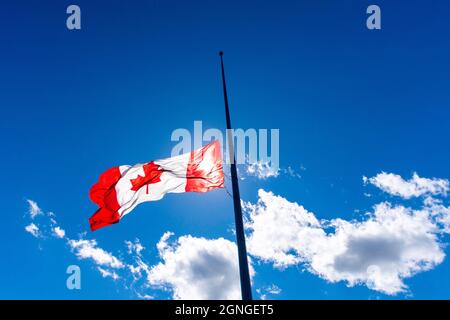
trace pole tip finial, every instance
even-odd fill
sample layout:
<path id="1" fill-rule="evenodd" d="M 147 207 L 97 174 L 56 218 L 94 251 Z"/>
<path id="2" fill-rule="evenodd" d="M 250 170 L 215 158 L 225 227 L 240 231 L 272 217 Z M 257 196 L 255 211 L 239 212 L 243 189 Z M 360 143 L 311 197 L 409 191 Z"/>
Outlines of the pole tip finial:
<path id="1" fill-rule="evenodd" d="M 223 54 L 223 51 L 219 51 L 219 56 L 223 56 L 224 52 Z"/>

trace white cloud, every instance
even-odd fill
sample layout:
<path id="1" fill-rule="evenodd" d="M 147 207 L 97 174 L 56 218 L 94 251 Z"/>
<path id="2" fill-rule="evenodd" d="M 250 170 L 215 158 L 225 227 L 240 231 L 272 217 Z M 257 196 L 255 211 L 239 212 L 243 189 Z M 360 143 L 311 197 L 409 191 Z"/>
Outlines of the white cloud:
<path id="1" fill-rule="evenodd" d="M 155 297 L 151 295 L 147 294 L 142 294 L 138 293 L 137 295 L 139 299 L 147 300 L 151 300 L 155 299 Z"/>
<path id="2" fill-rule="evenodd" d="M 280 171 L 278 167 L 274 168 L 272 166 L 270 162 L 266 161 L 263 161 L 259 160 L 261 161 L 257 161 L 250 163 L 248 163 L 246 167 L 246 171 L 247 175 L 251 176 L 255 176 L 259 178 L 260 179 L 265 179 L 273 177 L 278 177 Z"/>
<path id="3" fill-rule="evenodd" d="M 282 268 L 299 263 L 302 258 L 296 253 L 295 249 L 300 245 L 304 248 L 312 248 L 316 242 L 316 239 L 323 237 L 325 233 L 322 229 L 320 223 L 314 215 L 296 203 L 292 203 L 281 197 L 260 189 L 258 192 L 259 199 L 257 204 L 244 203 L 244 210 L 248 212 L 250 219 L 245 222 L 245 227 L 250 233 L 247 243 L 248 249 L 251 254 L 263 260 L 273 262 L 276 267 Z"/>
<path id="4" fill-rule="evenodd" d="M 234 242 L 221 238 L 211 240 L 203 238 L 198 238 L 190 236 L 182 236 L 172 243 L 168 242 L 173 233 L 167 232 L 162 237 L 157 246 L 162 262 L 152 267 L 148 275 L 148 281 L 150 285 L 158 287 L 164 287 L 173 290 L 173 299 L 240 299 L 240 290 L 237 248 Z"/>
<path id="5" fill-rule="evenodd" d="M 445 195 L 447 190 L 443 179 L 427 179 L 413 176 L 409 181 L 402 181 L 415 184 L 420 195 L 425 195 L 423 206 L 418 210 L 383 202 L 379 204 L 362 221 L 348 221 L 341 219 L 321 220 L 302 206 L 260 189 L 258 203 L 243 203 L 247 215 L 245 225 L 248 237 L 247 244 L 249 254 L 280 269 L 292 266 L 300 266 L 330 282 L 344 281 L 350 286 L 363 284 L 374 290 L 390 294 L 394 294 L 409 290 L 403 280 L 419 272 L 431 269 L 443 261 L 445 255 L 439 237 L 442 233 L 450 233 L 450 207 L 446 207 L 442 200 L 435 199 L 430 195 Z M 153 266 L 144 259 L 144 248 L 139 239 L 125 242 L 128 260 L 121 260 L 98 245 L 96 240 L 87 240 L 85 234 L 77 241 L 66 237 L 66 232 L 56 224 L 55 215 L 45 214 L 47 220 L 29 224 L 25 229 L 36 237 L 49 235 L 66 239 L 71 250 L 80 259 L 90 259 L 103 277 L 116 280 L 122 278 L 128 289 L 133 290 L 138 297 L 154 298 L 153 293 L 148 294 L 149 288 L 169 290 L 175 299 L 240 299 L 240 292 L 237 250 L 235 243 L 222 238 L 216 239 L 197 238 L 189 235 L 171 239 L 173 233 L 167 231 L 156 245 L 161 261 Z M 281 293 L 276 285 L 258 289 L 261 298 Z M 395 189 L 390 183 L 390 190 L 403 196 L 418 193 L 399 188 Z M 372 182 L 380 174 L 373 178 L 366 178 L 366 183 Z M 386 188 L 387 184 L 375 181 Z M 251 266 L 252 277 L 254 272 Z"/>
<path id="6" fill-rule="evenodd" d="M 76 240 L 66 237 L 66 231 L 59 226 L 56 220 L 56 215 L 51 212 L 43 213 L 35 201 L 27 200 L 30 204 L 30 215 L 27 219 L 32 219 L 38 214 L 42 214 L 42 218 L 35 222 L 31 223 L 25 227 L 25 230 L 34 236 L 47 239 L 53 238 L 62 239 L 66 239 L 68 246 L 79 259 L 89 259 L 100 273 L 102 277 L 116 280 L 126 275 L 125 271 L 130 271 L 134 279 L 141 278 L 143 274 L 147 274 L 151 268 L 144 261 L 141 254 L 144 249 L 138 238 L 133 241 L 125 241 L 128 251 L 132 256 L 136 262 L 135 266 L 126 264 L 113 255 L 112 253 L 108 252 L 99 246 L 96 240 L 91 240 L 85 239 L 86 233 L 80 234 L 80 239 Z M 139 292 L 135 292 L 140 296 Z"/>
<path id="7" fill-rule="evenodd" d="M 52 229 L 53 231 L 54 236 L 56 236 L 58 238 L 64 238 L 65 236 L 65 230 L 64 230 L 58 226 L 57 226 Z"/>
<path id="8" fill-rule="evenodd" d="M 152 292 L 148 293 L 150 285 L 153 289 L 167 289 L 173 291 L 173 297 L 177 299 L 207 299 L 211 298 L 224 299 L 240 299 L 239 273 L 237 258 L 237 249 L 234 243 L 223 238 L 210 240 L 188 236 L 181 237 L 173 243 L 169 245 L 169 238 L 174 234 L 169 232 L 164 234 L 156 246 L 162 261 L 153 266 L 146 261 L 143 255 L 145 248 L 137 238 L 133 241 L 125 241 L 126 252 L 130 255 L 127 260 L 118 259 L 113 253 L 107 251 L 100 247 L 95 239 L 86 239 L 86 234 L 81 235 L 78 240 L 66 236 L 66 231 L 59 226 L 56 221 L 56 214 L 44 214 L 42 219 L 25 227 L 26 231 L 37 237 L 66 239 L 68 246 L 77 258 L 90 260 L 103 278 L 109 278 L 115 280 L 122 279 L 127 289 L 135 293 L 138 298 L 149 299 L 155 298 Z"/>
<path id="9" fill-rule="evenodd" d="M 90 259 L 95 262 L 96 265 L 109 267 L 112 268 L 123 268 L 124 264 L 112 254 L 99 247 L 96 240 L 87 240 L 82 238 L 78 240 L 68 239 L 67 243 L 74 253 L 79 259 Z M 44 214 L 45 219 L 35 223 L 31 223 L 25 227 L 25 230 L 36 237 L 41 236 L 52 236 L 61 239 L 66 236 L 66 232 L 56 223 L 56 215 L 49 211 L 45 216 Z M 32 219 L 39 214 L 43 214 L 43 211 L 39 207 L 37 203 L 31 200 L 27 200 L 30 206 L 29 212 Z M 133 249 L 139 252 L 143 249 L 137 239 L 134 244 L 130 242 Z M 102 270 L 107 270 L 103 268 Z"/>
<path id="10" fill-rule="evenodd" d="M 141 255 L 141 250 L 142 252 L 145 248 L 141 243 L 139 239 L 136 238 L 134 242 L 130 241 L 125 241 L 126 247 L 127 245 L 128 253 L 131 254 L 136 253 L 137 255 Z"/>
<path id="11" fill-rule="evenodd" d="M 442 200 L 436 199 L 428 197 L 424 201 L 424 209 L 435 219 L 436 223 L 440 225 L 442 232 L 450 234 L 450 207 L 444 206 Z"/>
<path id="12" fill-rule="evenodd" d="M 292 265 L 302 264 L 311 272 L 331 282 L 345 281 L 349 286 L 364 284 L 370 288 L 388 294 L 395 294 L 408 290 L 403 280 L 419 272 L 431 269 L 442 262 L 445 256 L 438 235 L 442 230 L 442 226 L 437 220 L 437 209 L 425 209 L 415 210 L 401 206 L 394 206 L 388 203 L 381 203 L 375 206 L 373 211 L 362 221 L 348 221 L 340 219 L 318 221 L 314 214 L 309 212 L 301 206 L 264 190 L 258 190 L 259 199 L 256 204 L 246 203 L 245 208 L 248 215 L 246 226 L 248 233 L 247 243 L 250 254 L 264 261 L 273 263 L 275 267 L 282 268 Z"/>
<path id="13" fill-rule="evenodd" d="M 31 234 L 36 238 L 40 236 L 39 229 L 39 228 L 36 224 L 32 223 L 31 223 L 25 227 L 25 230 Z"/>
<path id="14" fill-rule="evenodd" d="M 413 197 L 418 197 L 426 195 L 442 195 L 446 196 L 448 191 L 450 190 L 450 185 L 448 179 L 426 178 L 422 178 L 415 172 L 410 180 L 404 180 L 400 175 L 382 172 L 371 178 L 363 177 L 364 184 L 370 183 L 384 191 L 392 195 L 399 196 L 405 199 L 409 199 Z"/>
<path id="15" fill-rule="evenodd" d="M 78 240 L 69 240 L 68 242 L 69 246 L 73 249 L 76 256 L 80 259 L 91 259 L 97 264 L 103 266 L 107 266 L 111 268 L 123 268 L 124 264 L 120 260 L 110 253 L 99 247 L 98 246 L 96 240 L 89 240 L 82 239 Z"/>
<path id="16" fill-rule="evenodd" d="M 283 172 L 289 176 L 293 177 L 294 178 L 301 178 L 301 175 L 295 170 L 290 166 L 289 165 L 286 169 L 282 169 Z M 307 170 L 302 166 L 301 166 L 301 170 Z"/>
<path id="17" fill-rule="evenodd" d="M 105 278 L 109 277 L 113 279 L 114 280 L 118 280 L 120 278 L 118 274 L 114 271 L 107 270 L 103 268 L 99 267 L 97 267 L 97 269 L 101 274 L 103 278 Z"/>
<path id="18" fill-rule="evenodd" d="M 269 297 L 269 295 L 278 295 L 283 291 L 277 285 L 273 284 L 272 285 L 265 287 L 256 289 L 256 292 L 260 295 L 260 299 L 263 300 L 267 300 Z"/>
<path id="19" fill-rule="evenodd" d="M 61 228 L 58 224 L 56 220 L 56 215 L 52 212 L 48 212 L 44 214 L 44 212 L 34 200 L 26 200 L 29 205 L 29 211 L 28 209 L 29 216 L 34 222 L 29 224 L 25 228 L 26 231 L 31 233 L 36 237 L 45 237 L 52 236 L 58 238 L 65 238 L 65 230 Z M 43 216 L 39 220 L 34 218 L 39 215 Z"/>
<path id="20" fill-rule="evenodd" d="M 145 248 L 141 244 L 139 239 L 135 239 L 134 243 L 130 241 L 125 241 L 128 250 L 128 254 L 132 257 L 133 261 L 132 263 L 127 264 L 127 268 L 130 272 L 133 278 L 133 284 L 142 278 L 150 272 L 150 267 L 143 257 L 142 252 Z M 136 293 L 139 297 L 144 299 L 145 294 L 137 291 Z"/>
<path id="21" fill-rule="evenodd" d="M 276 295 L 280 294 L 282 290 L 277 286 L 273 284 L 268 287 L 264 289 L 268 292 L 268 293 Z"/>
<path id="22" fill-rule="evenodd" d="M 167 249 L 170 249 L 170 244 L 169 246 L 168 240 L 175 234 L 172 232 L 168 231 L 167 233 L 166 231 L 160 239 L 156 246 L 160 255 L 161 257 Z"/>
<path id="23" fill-rule="evenodd" d="M 31 218 L 33 219 L 38 215 L 42 214 L 42 210 L 41 210 L 36 202 L 32 200 L 28 199 L 26 200 L 29 206 L 29 211 L 28 211 Z"/>
<path id="24" fill-rule="evenodd" d="M 150 271 L 150 266 L 144 261 L 140 255 L 135 255 L 134 258 L 134 264 L 128 264 L 127 267 L 128 269 L 131 273 L 134 279 L 134 281 L 141 279 L 144 274 L 148 274 Z"/>
<path id="25" fill-rule="evenodd" d="M 285 168 L 281 168 L 273 166 L 271 162 L 262 160 L 251 162 L 247 159 L 245 165 L 243 165 L 244 171 L 239 175 L 242 181 L 247 177 L 251 176 L 256 177 L 259 179 L 265 180 L 269 178 L 276 178 L 281 175 L 285 175 L 291 177 L 300 179 L 301 175 L 293 168 L 289 166 Z M 305 167 L 301 166 L 299 170 L 306 171 Z"/>

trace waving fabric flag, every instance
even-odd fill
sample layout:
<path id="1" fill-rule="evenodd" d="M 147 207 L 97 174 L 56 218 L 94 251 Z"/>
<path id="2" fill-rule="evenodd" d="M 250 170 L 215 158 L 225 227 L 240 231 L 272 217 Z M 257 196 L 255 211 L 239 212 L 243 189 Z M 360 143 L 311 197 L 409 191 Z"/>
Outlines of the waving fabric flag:
<path id="1" fill-rule="evenodd" d="M 122 217 L 130 212 L 139 204 L 143 202 L 160 200 L 167 193 L 198 192 L 206 192 L 218 188 L 224 188 L 224 178 L 221 155 L 220 145 L 217 140 L 200 149 L 181 155 L 161 160 L 157 160 L 132 166 L 124 165 L 109 169 L 100 176 L 99 180 L 90 190 L 90 199 L 100 207 L 89 220 L 91 231 L 119 222 Z"/>

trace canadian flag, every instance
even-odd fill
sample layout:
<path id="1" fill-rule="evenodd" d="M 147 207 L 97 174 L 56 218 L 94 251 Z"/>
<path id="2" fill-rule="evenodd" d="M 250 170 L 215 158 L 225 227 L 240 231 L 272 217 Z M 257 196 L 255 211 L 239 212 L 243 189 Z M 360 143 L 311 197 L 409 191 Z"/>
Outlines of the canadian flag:
<path id="1" fill-rule="evenodd" d="M 137 164 L 133 166 L 126 165 L 110 168 L 100 176 L 99 180 L 90 190 L 90 199 L 100 207 L 89 220 L 90 226 L 92 231 L 118 222 L 124 216 L 134 209 L 137 205 L 143 202 L 160 200 L 167 193 L 198 192 L 206 192 L 218 188 L 224 188 L 224 178 L 220 145 L 217 140 L 199 149 L 182 155 L 161 160 L 157 160 L 142 164 Z"/>

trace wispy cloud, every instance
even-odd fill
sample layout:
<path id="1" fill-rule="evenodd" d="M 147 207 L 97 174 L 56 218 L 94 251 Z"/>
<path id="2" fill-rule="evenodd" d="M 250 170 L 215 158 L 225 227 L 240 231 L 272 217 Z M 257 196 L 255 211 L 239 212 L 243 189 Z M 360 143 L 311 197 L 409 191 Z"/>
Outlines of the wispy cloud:
<path id="1" fill-rule="evenodd" d="M 25 227 L 25 229 L 28 233 L 32 234 L 36 238 L 40 236 L 39 229 L 36 224 L 32 223 L 31 223 Z"/>
<path id="2" fill-rule="evenodd" d="M 38 205 L 35 201 L 28 199 L 26 200 L 29 206 L 29 208 L 28 212 L 31 218 L 33 219 L 38 215 L 42 214 L 43 213 L 41 209 L 40 209 Z"/>
<path id="3" fill-rule="evenodd" d="M 251 162 L 247 160 L 246 164 L 243 166 L 243 170 L 240 170 L 241 178 L 245 179 L 247 177 L 255 177 L 262 180 L 266 180 L 270 178 L 276 178 L 281 175 L 290 177 L 295 178 L 301 178 L 301 174 L 296 170 L 290 166 L 283 168 L 273 166 L 270 161 L 266 161 L 260 160 Z M 304 166 L 300 166 L 300 170 L 302 171 L 306 170 Z"/>
<path id="4" fill-rule="evenodd" d="M 56 215 L 52 212 L 44 212 L 34 200 L 27 200 L 29 207 L 30 219 L 34 221 L 30 223 L 25 227 L 25 230 L 37 238 L 46 239 L 50 239 L 52 238 L 64 240 L 70 249 L 78 259 L 91 260 L 103 277 L 110 277 L 114 279 L 118 278 L 117 274 L 113 269 L 125 268 L 125 264 L 111 253 L 99 247 L 96 240 L 92 239 L 84 239 L 84 234 L 78 239 L 71 239 L 66 236 L 66 231 L 60 226 L 56 220 Z M 39 219 L 35 217 L 39 215 Z"/>
<path id="5" fill-rule="evenodd" d="M 126 247 L 127 245 L 128 253 L 131 254 L 136 253 L 137 255 L 141 255 L 141 253 L 145 248 L 140 242 L 140 240 L 136 238 L 134 242 L 130 241 L 125 241 Z"/>
<path id="6" fill-rule="evenodd" d="M 266 179 L 276 177 L 278 177 L 280 173 L 280 169 L 277 167 L 278 168 L 273 168 L 270 163 L 271 162 L 265 161 L 254 161 L 256 162 L 249 163 L 247 164 L 245 173 L 250 176 L 255 176 L 260 179 Z"/>
<path id="7" fill-rule="evenodd" d="M 80 259 L 92 259 L 97 265 L 110 267 L 111 268 L 123 268 L 124 264 L 120 260 L 110 253 L 99 247 L 96 240 L 89 240 L 81 239 L 79 240 L 69 240 L 68 243 L 73 250 L 76 256 Z"/>
<path id="8" fill-rule="evenodd" d="M 259 288 L 256 289 L 257 294 L 258 293 L 261 300 L 267 300 L 268 298 L 272 298 L 273 296 L 281 294 L 282 290 L 277 285 L 273 284 L 270 285 L 265 287 Z"/>
<path id="9" fill-rule="evenodd" d="M 101 267 L 97 267 L 97 270 L 101 273 L 102 277 L 107 278 L 112 278 L 114 280 L 118 280 L 120 278 L 118 274 L 114 271 L 112 271 L 105 269 Z"/>

